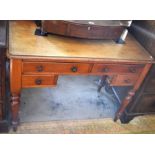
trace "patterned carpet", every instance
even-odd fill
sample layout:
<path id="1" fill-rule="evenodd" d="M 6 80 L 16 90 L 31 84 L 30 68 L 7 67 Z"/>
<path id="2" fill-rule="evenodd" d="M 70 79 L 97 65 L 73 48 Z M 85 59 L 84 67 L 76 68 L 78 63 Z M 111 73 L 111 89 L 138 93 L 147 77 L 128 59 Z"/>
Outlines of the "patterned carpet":
<path id="1" fill-rule="evenodd" d="M 61 121 L 40 122 L 26 123 L 21 123 L 16 133 L 23 134 L 49 134 L 121 134 L 138 133 L 136 134 L 145 133 L 155 133 L 155 116 L 142 116 L 134 119 L 128 124 L 121 124 L 119 121 L 115 123 L 112 119 L 105 119 L 89 120 Z M 10 133 L 14 133 L 11 129 L 10 132 Z"/>

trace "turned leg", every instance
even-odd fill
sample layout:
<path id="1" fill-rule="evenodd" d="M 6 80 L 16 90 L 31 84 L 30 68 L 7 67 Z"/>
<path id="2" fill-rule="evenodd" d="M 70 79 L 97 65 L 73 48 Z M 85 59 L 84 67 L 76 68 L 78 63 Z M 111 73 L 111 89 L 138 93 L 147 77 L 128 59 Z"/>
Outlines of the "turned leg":
<path id="1" fill-rule="evenodd" d="M 122 105 L 118 111 L 117 112 L 115 116 L 114 121 L 117 121 L 120 117 L 124 111 L 124 110 L 130 102 L 135 94 L 135 91 L 134 90 L 130 90 L 128 93 L 128 94 L 125 98 L 122 103 Z"/>
<path id="2" fill-rule="evenodd" d="M 146 76 L 152 65 L 153 64 L 146 64 L 144 68 L 143 69 L 143 70 L 139 76 L 139 77 L 136 82 L 134 86 L 133 85 L 133 89 L 128 92 L 128 94 L 123 101 L 120 106 L 120 107 L 116 113 L 114 120 L 115 121 L 116 121 L 120 118 L 122 114 L 125 110 L 128 105 L 131 101 L 136 92 L 139 88 L 143 82 Z"/>
<path id="3" fill-rule="evenodd" d="M 102 76 L 100 83 L 98 87 L 98 92 L 100 92 L 102 87 L 104 87 L 106 83 L 107 76 L 105 75 L 106 76 Z"/>
<path id="4" fill-rule="evenodd" d="M 19 121 L 19 108 L 20 100 L 21 84 L 21 74 L 22 60 L 18 59 L 11 59 L 10 62 L 10 82 L 11 98 L 11 113 L 13 130 L 16 131 L 17 129 L 17 128 Z"/>
<path id="5" fill-rule="evenodd" d="M 20 95 L 14 94 L 12 94 L 11 99 L 11 106 L 12 118 L 12 122 L 13 130 L 16 131 L 17 129 L 17 127 L 19 123 L 19 109 L 20 99 Z"/>

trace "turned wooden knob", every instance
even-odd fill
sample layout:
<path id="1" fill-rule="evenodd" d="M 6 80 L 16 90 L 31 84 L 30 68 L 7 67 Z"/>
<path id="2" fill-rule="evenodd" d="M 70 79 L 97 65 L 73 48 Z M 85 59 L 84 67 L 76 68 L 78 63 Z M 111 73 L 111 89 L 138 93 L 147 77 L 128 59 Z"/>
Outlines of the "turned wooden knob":
<path id="1" fill-rule="evenodd" d="M 76 68 L 75 66 L 71 68 L 72 73 L 73 72 L 77 72 L 78 68 L 77 70 L 77 66 Z"/>
<path id="2" fill-rule="evenodd" d="M 132 73 L 136 73 L 137 72 L 136 68 L 131 67 L 130 69 L 129 67 L 129 71 Z"/>
<path id="3" fill-rule="evenodd" d="M 40 79 L 36 79 L 35 82 L 35 84 L 39 85 L 42 84 L 42 80 Z"/>
<path id="4" fill-rule="evenodd" d="M 105 72 L 109 72 L 109 68 L 103 68 L 102 71 Z"/>
<path id="5" fill-rule="evenodd" d="M 43 70 L 43 66 L 41 65 L 39 66 L 37 66 L 36 69 L 38 72 L 42 72 Z"/>

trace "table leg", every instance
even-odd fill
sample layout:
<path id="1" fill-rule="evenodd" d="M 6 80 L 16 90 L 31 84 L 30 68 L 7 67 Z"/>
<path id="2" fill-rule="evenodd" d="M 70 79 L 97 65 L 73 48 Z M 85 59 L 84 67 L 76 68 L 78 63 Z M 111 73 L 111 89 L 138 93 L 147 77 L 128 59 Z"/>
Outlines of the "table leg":
<path id="1" fill-rule="evenodd" d="M 17 127 L 19 123 L 19 109 L 20 99 L 21 83 L 21 74 L 22 60 L 18 59 L 11 59 L 10 62 L 10 82 L 11 98 L 11 106 L 12 122 L 13 130 L 16 131 L 17 129 Z"/>
<path id="2" fill-rule="evenodd" d="M 144 68 L 139 77 L 139 79 L 138 79 L 133 87 L 133 89 L 128 92 L 128 94 L 123 101 L 120 107 L 116 113 L 114 120 L 115 121 L 117 121 L 123 113 L 126 108 L 131 101 L 134 96 L 136 92 L 139 88 L 143 82 L 143 81 L 145 78 L 152 65 L 153 64 L 146 64 Z"/>
<path id="3" fill-rule="evenodd" d="M 102 76 L 100 83 L 98 87 L 98 92 L 100 92 L 102 87 L 104 87 L 106 83 L 107 76 L 105 75 L 106 76 Z"/>
<path id="4" fill-rule="evenodd" d="M 122 103 L 121 107 L 120 108 L 115 116 L 114 121 L 117 121 L 120 117 L 129 103 L 130 103 L 132 99 L 135 94 L 135 91 L 134 90 L 130 90 L 128 93 L 128 95 L 127 95 Z"/>
<path id="5" fill-rule="evenodd" d="M 11 106 L 12 118 L 12 122 L 13 130 L 16 131 L 17 129 L 17 127 L 19 123 L 19 113 L 18 115 L 19 111 L 20 97 L 20 95 L 14 94 L 12 94 L 11 97 Z"/>

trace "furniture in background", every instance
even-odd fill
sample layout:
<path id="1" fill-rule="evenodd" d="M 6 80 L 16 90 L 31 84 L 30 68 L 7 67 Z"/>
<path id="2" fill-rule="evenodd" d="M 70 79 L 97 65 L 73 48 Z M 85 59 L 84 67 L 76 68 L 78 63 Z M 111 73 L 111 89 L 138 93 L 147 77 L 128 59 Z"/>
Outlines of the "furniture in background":
<path id="1" fill-rule="evenodd" d="M 130 35 L 127 37 L 126 44 L 117 44 L 111 40 L 107 41 L 99 40 L 92 40 L 76 39 L 53 35 L 45 36 L 47 37 L 37 36 L 33 34 L 36 28 L 35 24 L 31 21 L 11 21 L 10 23 L 9 46 L 8 57 L 10 60 L 10 76 L 11 98 L 12 120 L 12 124 L 15 131 L 18 125 L 19 119 L 19 114 L 20 99 L 21 89 L 24 88 L 36 87 L 38 88 L 47 87 L 51 87 L 56 86 L 59 75 L 94 75 L 107 76 L 111 86 L 131 86 L 131 89 L 127 93 L 125 97 L 121 103 L 119 108 L 115 116 L 115 121 L 120 118 L 122 114 L 143 82 L 154 61 L 151 55 Z"/>
<path id="2" fill-rule="evenodd" d="M 7 42 L 8 36 L 7 38 L 8 32 L 8 22 L 6 21 L 0 21 L 0 132 L 7 132 L 9 128 L 9 108 L 10 110 L 8 103 L 8 93 L 9 93 L 7 85 L 6 74 L 6 52 L 8 41 Z"/>
<path id="3" fill-rule="evenodd" d="M 132 21 L 108 20 L 43 20 L 41 21 L 36 21 L 36 23 L 38 27 L 36 30 L 35 34 L 37 35 L 41 35 L 45 36 L 49 34 L 56 34 L 71 37 L 81 38 L 90 39 L 112 39 L 120 43 L 122 35 L 123 35 L 123 42 L 125 39 L 127 34 L 126 29 L 126 28 L 130 26 L 131 22 Z"/>
<path id="4" fill-rule="evenodd" d="M 155 65 L 153 64 L 144 81 L 140 88 L 136 93 L 129 105 L 128 104 L 127 108 L 121 117 L 122 124 L 123 123 L 127 123 L 131 120 L 136 116 L 150 114 L 155 114 Z M 145 21 L 134 21 L 132 25 L 131 26 L 130 31 L 145 49 L 155 58 L 155 21 L 151 21 L 147 20 Z M 117 87 L 113 87 L 114 92 L 115 92 L 121 102 L 122 95 L 124 90 L 121 88 Z"/>

